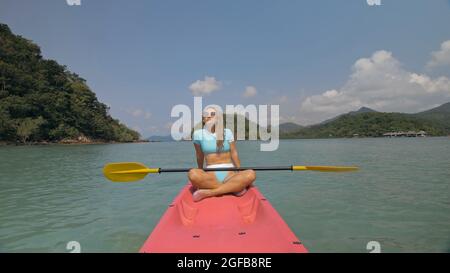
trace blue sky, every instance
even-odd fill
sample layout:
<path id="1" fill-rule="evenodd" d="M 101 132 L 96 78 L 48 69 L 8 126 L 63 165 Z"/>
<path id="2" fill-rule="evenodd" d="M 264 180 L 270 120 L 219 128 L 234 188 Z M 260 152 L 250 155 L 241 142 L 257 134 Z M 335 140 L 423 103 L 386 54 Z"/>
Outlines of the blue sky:
<path id="1" fill-rule="evenodd" d="M 203 94 L 204 104 L 280 104 L 281 121 L 292 121 L 302 124 L 310 124 L 362 106 L 372 107 L 377 110 L 414 112 L 450 101 L 450 41 L 450 7 L 449 0 L 381 0 L 382 6 L 369 6 L 365 0 L 276 1 L 264 0 L 221 0 L 211 1 L 203 0 L 155 1 L 81 0 L 81 6 L 68 6 L 65 0 L 0 0 L 0 22 L 8 24 L 13 32 L 32 40 L 41 47 L 44 57 L 56 60 L 84 78 L 101 101 L 110 105 L 112 115 L 128 125 L 140 130 L 144 136 L 167 134 L 169 124 L 175 120 L 169 116 L 172 107 L 177 104 L 193 105 L 193 94 Z M 244 96 L 245 88 L 253 90 Z M 198 87 L 190 86 L 198 80 Z"/>

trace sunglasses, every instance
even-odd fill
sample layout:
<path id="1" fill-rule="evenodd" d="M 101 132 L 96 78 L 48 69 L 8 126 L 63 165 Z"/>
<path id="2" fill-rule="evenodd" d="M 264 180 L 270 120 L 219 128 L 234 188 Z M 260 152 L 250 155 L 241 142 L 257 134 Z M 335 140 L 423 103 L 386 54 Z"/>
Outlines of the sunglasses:
<path id="1" fill-rule="evenodd" d="M 209 117 L 214 117 L 216 114 L 216 112 L 205 112 L 207 111 L 203 112 L 203 117 L 206 117 L 204 118 Z"/>

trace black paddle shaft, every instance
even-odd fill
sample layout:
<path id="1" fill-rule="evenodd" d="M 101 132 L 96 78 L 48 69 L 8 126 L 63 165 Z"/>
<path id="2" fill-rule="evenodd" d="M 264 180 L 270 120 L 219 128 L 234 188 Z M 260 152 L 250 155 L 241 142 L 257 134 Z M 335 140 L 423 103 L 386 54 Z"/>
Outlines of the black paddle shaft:
<path id="1" fill-rule="evenodd" d="M 256 171 L 276 171 L 293 170 L 293 166 L 272 166 L 268 167 L 233 167 L 213 168 L 203 168 L 204 171 L 239 171 L 248 170 L 250 169 Z M 187 172 L 194 168 L 159 168 L 159 173 L 164 172 Z"/>

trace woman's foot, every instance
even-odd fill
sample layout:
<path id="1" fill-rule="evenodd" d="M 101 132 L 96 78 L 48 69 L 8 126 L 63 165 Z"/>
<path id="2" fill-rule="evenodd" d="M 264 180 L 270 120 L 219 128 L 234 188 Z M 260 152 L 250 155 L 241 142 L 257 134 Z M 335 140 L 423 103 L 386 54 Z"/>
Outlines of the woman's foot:
<path id="1" fill-rule="evenodd" d="M 234 196 L 240 197 L 244 195 L 247 191 L 247 188 L 244 188 L 242 191 L 233 193 Z"/>
<path id="2" fill-rule="evenodd" d="M 212 191 L 208 189 L 199 189 L 193 193 L 193 198 L 194 202 L 197 202 L 205 198 L 211 197 L 212 195 Z"/>

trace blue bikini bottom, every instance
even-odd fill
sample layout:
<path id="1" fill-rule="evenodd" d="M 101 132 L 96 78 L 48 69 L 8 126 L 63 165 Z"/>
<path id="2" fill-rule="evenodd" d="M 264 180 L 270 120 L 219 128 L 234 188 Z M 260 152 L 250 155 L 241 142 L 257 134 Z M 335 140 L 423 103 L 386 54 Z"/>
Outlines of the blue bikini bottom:
<path id="1" fill-rule="evenodd" d="M 228 175 L 228 171 L 216 171 L 214 172 L 216 177 L 219 182 L 223 182 L 227 176 Z M 221 164 L 216 164 L 208 165 L 207 168 L 231 168 L 235 166 L 231 163 L 223 163 Z"/>
<path id="2" fill-rule="evenodd" d="M 214 172 L 216 177 L 219 182 L 223 182 L 227 176 L 229 171 L 216 171 Z M 221 164 L 216 164 L 208 165 L 207 168 L 231 168 L 235 166 L 231 163 L 223 163 Z M 240 196 L 244 195 L 247 191 L 246 187 L 245 189 L 241 190 L 243 191 L 232 193 L 236 196 Z"/>
<path id="3" fill-rule="evenodd" d="M 228 174 L 228 171 L 216 171 L 215 174 L 216 177 L 219 182 L 223 182 Z"/>

